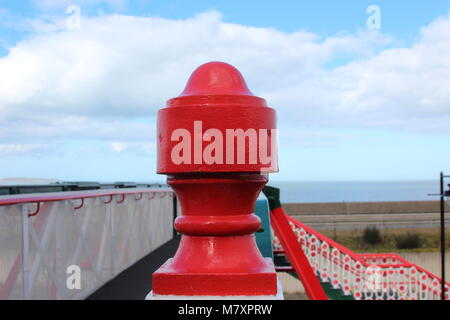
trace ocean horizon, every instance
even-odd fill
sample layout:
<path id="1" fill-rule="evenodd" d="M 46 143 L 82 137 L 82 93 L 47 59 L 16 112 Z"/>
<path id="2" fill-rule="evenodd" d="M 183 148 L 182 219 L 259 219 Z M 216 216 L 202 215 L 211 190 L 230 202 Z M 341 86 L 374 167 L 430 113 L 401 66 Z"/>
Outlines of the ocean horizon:
<path id="1" fill-rule="evenodd" d="M 415 201 L 438 200 L 437 196 L 429 196 L 429 194 L 435 194 L 439 192 L 439 184 L 437 180 L 410 180 L 408 181 L 269 181 L 268 185 L 275 187 L 280 188 L 280 198 L 283 203 L 336 202 L 367 202 L 390 201 Z M 0 179 L 0 185 L 51 184 L 61 180 L 32 178 L 10 178 L 6 179 Z M 137 181 L 137 183 L 148 183 L 150 182 Z"/>
<path id="2" fill-rule="evenodd" d="M 367 202 L 390 201 L 415 201 L 438 200 L 437 196 L 429 196 L 429 194 L 434 194 L 439 192 L 439 182 L 436 180 L 418 180 L 416 181 L 333 181 L 327 182 L 323 181 L 317 182 L 297 182 L 269 181 L 268 185 L 275 187 L 280 188 L 280 196 L 282 203 L 297 203 L 320 202 Z"/>

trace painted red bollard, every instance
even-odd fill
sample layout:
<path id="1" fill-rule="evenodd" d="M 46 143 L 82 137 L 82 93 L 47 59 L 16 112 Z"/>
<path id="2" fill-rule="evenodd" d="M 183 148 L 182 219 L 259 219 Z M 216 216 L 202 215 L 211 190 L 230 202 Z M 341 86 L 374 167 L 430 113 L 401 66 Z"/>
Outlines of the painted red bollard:
<path id="1" fill-rule="evenodd" d="M 166 174 L 168 183 L 174 190 L 180 202 L 182 215 L 175 220 L 175 229 L 183 235 L 175 256 L 160 267 L 152 276 L 153 297 L 173 295 L 185 296 L 277 296 L 277 280 L 272 260 L 263 258 L 257 247 L 253 233 L 260 228 L 260 219 L 253 213 L 256 198 L 267 181 L 267 173 L 277 172 L 276 123 L 275 111 L 267 106 L 264 99 L 254 96 L 249 90 L 240 72 L 231 65 L 220 62 L 211 62 L 201 66 L 194 71 L 181 95 L 168 101 L 166 107 L 158 112 L 158 157 L 157 170 L 159 174 Z"/>

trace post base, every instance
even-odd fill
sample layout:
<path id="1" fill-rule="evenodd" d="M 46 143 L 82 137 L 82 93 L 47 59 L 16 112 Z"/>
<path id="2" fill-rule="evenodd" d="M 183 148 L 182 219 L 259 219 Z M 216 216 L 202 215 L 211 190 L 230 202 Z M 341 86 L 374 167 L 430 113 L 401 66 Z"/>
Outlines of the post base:
<path id="1" fill-rule="evenodd" d="M 274 295 L 235 295 L 223 296 L 213 295 L 209 296 L 203 295 L 155 295 L 152 290 L 146 297 L 145 300 L 284 300 L 284 296 L 281 284 L 278 280 L 277 282 L 277 293 Z"/>
<path id="2" fill-rule="evenodd" d="M 265 267 L 260 269 L 243 273 L 231 272 L 216 273 L 192 272 L 188 273 L 180 272 L 172 267 L 172 259 L 170 259 L 157 270 L 153 275 L 153 292 L 158 296 L 164 295 L 179 296 L 250 296 L 254 297 L 259 296 L 270 296 L 275 297 L 278 293 L 276 272 L 274 268 L 273 261 L 269 258 L 264 258 Z"/>

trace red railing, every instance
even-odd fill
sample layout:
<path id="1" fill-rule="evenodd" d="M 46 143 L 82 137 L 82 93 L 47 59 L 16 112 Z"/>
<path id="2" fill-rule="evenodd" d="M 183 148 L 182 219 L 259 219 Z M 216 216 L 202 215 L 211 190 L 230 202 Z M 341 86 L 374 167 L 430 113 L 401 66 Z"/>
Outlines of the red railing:
<path id="1" fill-rule="evenodd" d="M 326 300 L 328 299 L 320 283 L 301 248 L 294 234 L 291 232 L 289 223 L 281 207 L 271 210 L 271 224 L 274 231 L 285 250 L 286 255 L 303 284 L 303 285 L 308 296 L 311 300 Z"/>
<path id="2" fill-rule="evenodd" d="M 440 278 L 394 253 L 370 254 L 358 254 L 343 246 L 304 224 L 286 215 L 288 221 L 312 269 L 322 282 L 329 282 L 334 288 L 342 290 L 345 295 L 352 295 L 355 299 L 378 300 L 414 300 L 418 299 L 427 300 L 437 300 L 441 298 Z M 279 250 L 283 247 L 279 240 L 274 236 L 274 249 Z M 449 283 L 447 283 L 445 297 L 449 299 Z"/>

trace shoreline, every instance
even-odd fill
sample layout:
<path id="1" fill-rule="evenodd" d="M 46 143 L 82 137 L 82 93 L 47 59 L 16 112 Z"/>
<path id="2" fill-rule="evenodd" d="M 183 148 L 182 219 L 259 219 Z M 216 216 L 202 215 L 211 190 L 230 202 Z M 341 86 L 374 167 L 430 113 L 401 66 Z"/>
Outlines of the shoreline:
<path id="1" fill-rule="evenodd" d="M 283 203 L 282 205 L 285 211 L 289 215 L 316 215 L 369 214 L 387 214 L 426 213 L 439 213 L 440 209 L 439 200 L 431 200 L 429 201 L 374 201 L 366 202 L 362 201 L 354 202 L 309 202 Z M 450 206 L 447 201 L 445 204 L 445 210 L 450 212 Z"/>
<path id="2" fill-rule="evenodd" d="M 440 226 L 440 205 L 439 201 L 386 201 L 384 202 L 341 202 L 319 203 L 286 203 L 282 205 L 287 214 L 315 229 L 320 230 L 340 230 L 363 229 L 369 226 L 374 226 L 380 229 L 395 228 L 401 229 L 420 228 L 435 228 Z M 447 214 L 445 218 L 447 226 L 450 226 L 450 216 Z M 450 212 L 450 207 L 447 201 L 445 208 L 446 212 Z"/>

